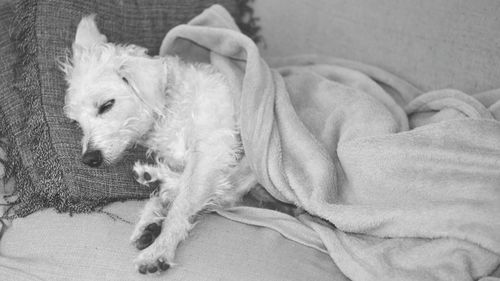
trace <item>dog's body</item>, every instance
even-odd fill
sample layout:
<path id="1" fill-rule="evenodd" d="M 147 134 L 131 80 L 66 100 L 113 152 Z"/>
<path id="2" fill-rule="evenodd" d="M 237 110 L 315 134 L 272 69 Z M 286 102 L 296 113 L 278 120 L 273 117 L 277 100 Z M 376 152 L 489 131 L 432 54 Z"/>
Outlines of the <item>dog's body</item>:
<path id="1" fill-rule="evenodd" d="M 135 262 L 141 273 L 167 270 L 172 263 L 177 246 L 187 235 L 197 214 L 207 208 L 231 205 L 238 201 L 256 182 L 242 156 L 243 152 L 230 88 L 225 78 L 210 65 L 202 64 L 187 64 L 174 57 L 148 57 L 144 48 L 131 45 L 121 46 L 108 43 L 105 36 L 99 32 L 91 15 L 82 19 L 78 27 L 73 49 L 73 59 L 61 63 L 68 83 L 65 112 L 68 117 L 78 122 L 84 134 L 82 141 L 83 151 L 82 161 L 88 165 L 95 167 L 116 162 L 131 145 L 143 144 L 155 158 L 155 165 L 136 163 L 134 169 L 138 181 L 145 185 L 159 182 L 159 191 L 146 205 L 131 238 L 138 248 L 142 250 Z"/>

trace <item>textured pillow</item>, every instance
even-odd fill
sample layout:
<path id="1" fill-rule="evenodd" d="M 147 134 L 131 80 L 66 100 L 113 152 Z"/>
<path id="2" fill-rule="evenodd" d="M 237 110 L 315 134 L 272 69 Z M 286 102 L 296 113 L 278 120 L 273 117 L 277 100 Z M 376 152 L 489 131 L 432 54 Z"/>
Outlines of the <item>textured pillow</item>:
<path id="1" fill-rule="evenodd" d="M 42 0 L 38 1 L 19 1 L 15 8 L 15 18 L 13 26 L 8 28 L 13 30 L 13 40 L 19 56 L 14 72 L 14 89 L 1 96 L 0 111 L 4 118 L 4 131 L 8 132 L 12 146 L 9 154 L 16 179 L 16 199 L 15 216 L 25 216 L 37 210 L 48 207 L 53 207 L 62 212 L 88 212 L 113 201 L 147 197 L 151 191 L 136 184 L 130 173 L 132 164 L 142 152 L 131 153 L 116 166 L 97 169 L 88 167 L 81 163 L 81 132 L 64 117 L 63 110 L 65 87 L 63 76 L 56 63 L 56 58 L 63 56 L 72 44 L 77 25 L 82 16 L 96 12 L 98 26 L 111 42 L 131 43 L 147 47 L 151 55 L 157 54 L 161 41 L 169 29 L 176 25 L 186 22 L 213 3 L 218 3 L 224 6 L 234 15 L 242 16 L 246 1 L 228 0 L 159 0 L 143 1 L 127 0 L 99 1 Z"/>
<path id="2" fill-rule="evenodd" d="M 9 1 L 0 1 L 0 105 L 1 105 L 0 109 L 11 106 L 10 105 L 5 98 L 13 92 L 13 82 L 14 78 L 13 69 L 16 59 L 16 54 L 14 46 L 9 37 L 10 25 L 13 19 L 14 12 L 12 3 Z M 4 196 L 12 193 L 12 188 L 14 180 L 10 178 L 12 173 L 12 166 L 8 160 L 7 153 L 9 148 L 7 136 L 12 135 L 8 130 L 6 123 L 6 118 L 2 110 L 0 110 L 0 197 L 0 217 L 4 214 L 4 210 L 7 210 L 9 206 L 5 205 Z M 0 218 L 0 238 L 4 229 Z"/>

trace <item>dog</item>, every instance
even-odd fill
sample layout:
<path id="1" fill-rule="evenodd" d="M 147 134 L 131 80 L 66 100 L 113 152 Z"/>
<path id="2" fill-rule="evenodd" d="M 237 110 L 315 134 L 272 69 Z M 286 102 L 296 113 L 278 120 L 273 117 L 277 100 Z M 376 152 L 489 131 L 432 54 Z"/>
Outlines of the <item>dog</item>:
<path id="1" fill-rule="evenodd" d="M 60 62 L 68 87 L 66 91 L 64 112 L 66 116 L 78 124 L 82 131 L 82 162 L 92 167 L 115 164 L 131 146 L 143 145 L 156 163 L 152 164 L 136 162 L 133 168 L 133 172 L 138 182 L 146 186 L 158 185 L 158 190 L 145 205 L 131 237 L 132 243 L 141 251 L 135 261 L 138 271 L 143 274 L 165 271 L 174 264 L 175 249 L 186 238 L 196 219 L 203 211 L 233 206 L 258 183 L 246 162 L 237 122 L 237 110 L 234 105 L 232 89 L 224 75 L 208 64 L 185 62 L 175 56 L 157 57 L 147 56 L 147 50 L 141 46 L 109 43 L 106 36 L 100 33 L 95 22 L 95 14 L 81 18 L 72 47 L 72 57 L 68 56 Z"/>

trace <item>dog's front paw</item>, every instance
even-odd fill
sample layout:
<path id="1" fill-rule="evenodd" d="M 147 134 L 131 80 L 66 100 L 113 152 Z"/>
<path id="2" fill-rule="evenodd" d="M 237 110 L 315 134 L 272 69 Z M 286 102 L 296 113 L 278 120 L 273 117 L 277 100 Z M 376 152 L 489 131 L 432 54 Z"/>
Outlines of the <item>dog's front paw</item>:
<path id="1" fill-rule="evenodd" d="M 161 258 L 157 260 L 156 261 L 156 262 L 149 264 L 142 264 L 138 266 L 138 272 L 142 274 L 152 273 L 165 271 L 169 269 L 170 268 L 170 264 L 162 259 Z"/>
<path id="2" fill-rule="evenodd" d="M 131 238 L 132 243 L 134 244 L 137 249 L 142 250 L 150 246 L 160 234 L 161 232 L 161 222 L 157 222 L 159 223 L 152 223 L 146 226 L 145 228 L 141 229 L 137 229 L 134 233 Z"/>
<path id="3" fill-rule="evenodd" d="M 139 273 L 143 274 L 161 272 L 168 270 L 172 266 L 172 262 L 173 254 L 166 248 L 158 245 L 160 243 L 154 243 L 151 247 L 144 249 L 134 262 Z"/>
<path id="4" fill-rule="evenodd" d="M 138 182 L 143 185 L 151 187 L 157 189 L 161 182 L 159 179 L 158 172 L 158 168 L 155 166 L 138 162 L 137 161 L 134 165 L 133 170 L 133 175 L 137 182 Z"/>

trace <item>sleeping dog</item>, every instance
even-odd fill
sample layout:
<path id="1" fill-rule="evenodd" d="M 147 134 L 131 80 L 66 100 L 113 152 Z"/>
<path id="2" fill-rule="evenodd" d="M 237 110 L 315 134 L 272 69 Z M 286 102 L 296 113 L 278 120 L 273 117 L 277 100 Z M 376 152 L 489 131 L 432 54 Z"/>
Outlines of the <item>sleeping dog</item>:
<path id="1" fill-rule="evenodd" d="M 83 132 L 82 147 L 82 161 L 92 167 L 114 164 L 132 146 L 138 144 L 146 147 L 155 160 L 154 164 L 135 163 L 133 170 L 139 183 L 145 185 L 158 184 L 158 190 L 146 204 L 130 239 L 141 251 L 135 261 L 138 271 L 143 274 L 165 271 L 172 265 L 177 246 L 187 235 L 200 211 L 233 205 L 257 183 L 245 161 L 236 118 L 231 89 L 225 77 L 211 65 L 186 63 L 175 57 L 151 57 L 146 54 L 147 49 L 134 45 L 120 45 L 107 42 L 106 36 L 100 33 L 92 15 L 83 18 L 77 28 L 75 40 L 72 46 L 72 56 L 65 59 L 60 64 L 68 85 L 64 110 L 67 117 L 77 122 Z"/>

